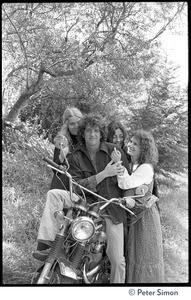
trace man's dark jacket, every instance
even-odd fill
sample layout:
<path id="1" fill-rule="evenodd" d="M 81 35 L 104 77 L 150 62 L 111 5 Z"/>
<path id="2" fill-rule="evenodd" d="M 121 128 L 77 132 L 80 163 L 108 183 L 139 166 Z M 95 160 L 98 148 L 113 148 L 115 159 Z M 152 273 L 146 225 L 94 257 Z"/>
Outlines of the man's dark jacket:
<path id="1" fill-rule="evenodd" d="M 114 147 L 121 152 L 122 156 L 123 166 L 125 166 L 129 173 L 129 164 L 125 154 L 121 148 L 111 143 L 106 142 L 102 141 L 99 149 L 96 154 L 96 164 L 97 170 L 91 161 L 90 157 L 86 148 L 84 144 L 79 145 L 72 154 L 70 161 L 70 165 L 69 172 L 76 181 L 81 185 L 87 188 L 105 198 L 110 199 L 114 197 L 118 198 L 123 196 L 123 190 L 118 187 L 117 176 L 107 177 L 101 182 L 97 185 L 95 175 L 99 173 L 104 170 L 106 166 L 111 160 L 111 154 L 114 149 Z M 124 222 L 126 218 L 126 213 L 124 209 L 117 205 L 110 203 L 106 208 L 106 210 L 115 225 Z M 90 194 L 86 193 L 86 196 L 88 203 L 97 202 L 98 200 L 96 197 Z"/>

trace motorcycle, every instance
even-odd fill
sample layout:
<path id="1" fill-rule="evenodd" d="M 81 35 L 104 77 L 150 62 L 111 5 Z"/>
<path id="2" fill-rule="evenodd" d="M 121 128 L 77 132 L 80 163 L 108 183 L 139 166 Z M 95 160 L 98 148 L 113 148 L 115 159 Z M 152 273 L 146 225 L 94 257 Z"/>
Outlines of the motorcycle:
<path id="1" fill-rule="evenodd" d="M 34 284 L 105 284 L 109 283 L 110 275 L 110 263 L 106 253 L 106 246 L 107 242 L 105 230 L 103 209 L 112 202 L 122 207 L 130 213 L 135 216 L 133 212 L 124 205 L 125 199 L 123 198 L 113 198 L 108 200 L 101 196 L 78 184 L 68 172 L 69 165 L 65 166 L 58 165 L 49 159 L 47 158 L 42 159 L 49 164 L 48 166 L 60 173 L 65 174 L 69 179 L 69 190 L 71 201 L 73 198 L 73 188 L 76 184 L 82 191 L 82 195 L 77 202 L 72 201 L 73 205 L 65 214 L 63 210 L 54 212 L 55 219 L 60 223 L 60 229 L 52 245 L 45 261 L 43 261 L 34 274 L 31 283 Z M 91 204 L 87 203 L 84 191 L 90 193 L 98 198 L 98 202 Z"/>

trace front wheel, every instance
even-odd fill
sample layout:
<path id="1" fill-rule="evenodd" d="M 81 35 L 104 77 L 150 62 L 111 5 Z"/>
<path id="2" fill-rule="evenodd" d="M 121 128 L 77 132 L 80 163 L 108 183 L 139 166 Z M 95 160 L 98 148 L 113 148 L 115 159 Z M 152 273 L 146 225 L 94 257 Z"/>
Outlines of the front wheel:
<path id="1" fill-rule="evenodd" d="M 71 278 L 61 275 L 58 263 L 52 272 L 52 270 L 51 269 L 51 274 L 50 278 L 46 280 L 45 284 L 51 285 L 54 284 L 54 285 L 59 284 L 59 285 L 66 284 L 77 284 L 79 283 L 75 280 Z M 31 283 L 34 284 L 38 284 L 38 280 L 41 274 L 42 269 L 43 271 L 43 266 L 42 266 L 37 270 L 36 275 L 37 276 L 33 276 Z"/>
<path id="2" fill-rule="evenodd" d="M 103 265 L 101 269 L 98 273 L 97 275 L 94 283 L 97 284 L 109 284 L 110 282 L 111 266 L 108 258 L 106 258 Z"/>

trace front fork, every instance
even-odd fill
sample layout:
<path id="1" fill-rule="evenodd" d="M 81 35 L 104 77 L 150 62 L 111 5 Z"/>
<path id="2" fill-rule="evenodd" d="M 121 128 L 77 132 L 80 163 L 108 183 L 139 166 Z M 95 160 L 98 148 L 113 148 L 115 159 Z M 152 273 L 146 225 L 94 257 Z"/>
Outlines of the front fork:
<path id="1" fill-rule="evenodd" d="M 45 264 L 39 278 L 37 282 L 37 284 L 44 284 L 51 278 L 48 276 L 50 273 L 51 267 L 52 267 L 55 261 L 58 257 L 60 250 L 65 238 L 65 233 L 58 233 L 56 236 L 50 251 L 50 253 L 47 259 L 46 260 Z"/>
<path id="2" fill-rule="evenodd" d="M 50 276 L 49 278 L 48 275 L 50 272 L 52 265 L 51 263 L 46 262 L 41 273 L 39 278 L 37 282 L 37 284 L 46 284 L 48 279 L 49 280 L 50 280 Z"/>

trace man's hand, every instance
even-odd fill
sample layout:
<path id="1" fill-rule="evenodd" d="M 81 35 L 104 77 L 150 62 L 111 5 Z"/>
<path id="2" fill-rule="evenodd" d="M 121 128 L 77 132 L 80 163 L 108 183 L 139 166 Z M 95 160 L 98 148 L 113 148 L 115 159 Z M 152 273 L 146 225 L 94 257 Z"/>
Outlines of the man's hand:
<path id="1" fill-rule="evenodd" d="M 122 161 L 116 162 L 118 163 L 113 164 L 113 163 L 112 159 L 107 165 L 104 170 L 105 176 L 105 177 L 109 177 L 117 175 L 122 175 L 124 172 L 124 167 L 121 165 Z"/>
<path id="2" fill-rule="evenodd" d="M 124 197 L 124 198 L 126 202 L 126 207 L 130 209 L 134 207 L 135 205 L 135 200 L 133 198 L 129 197 Z"/>

